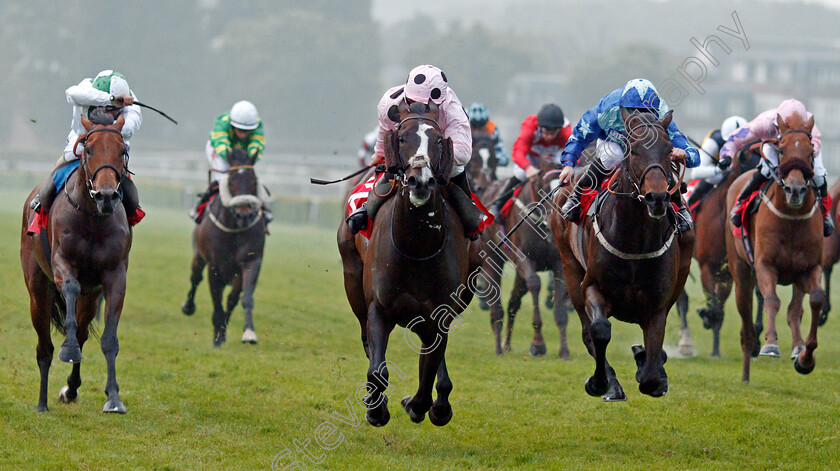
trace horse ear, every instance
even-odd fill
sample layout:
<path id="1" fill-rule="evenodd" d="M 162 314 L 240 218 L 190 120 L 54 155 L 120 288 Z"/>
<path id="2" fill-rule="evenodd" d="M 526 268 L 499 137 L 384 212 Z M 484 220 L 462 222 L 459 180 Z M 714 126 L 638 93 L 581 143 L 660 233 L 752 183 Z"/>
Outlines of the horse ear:
<path id="1" fill-rule="evenodd" d="M 125 116 L 121 113 L 113 125 L 115 125 L 117 130 L 121 130 L 123 127 L 125 123 Z"/>
<path id="2" fill-rule="evenodd" d="M 405 167 L 402 164 L 399 152 L 399 147 L 398 132 L 390 130 L 383 135 L 384 149 L 384 157 L 386 166 L 389 172 L 399 171 Z"/>
<path id="3" fill-rule="evenodd" d="M 814 124 L 814 117 L 813 114 L 805 124 L 805 129 L 809 132 L 811 132 L 813 128 Z"/>
<path id="4" fill-rule="evenodd" d="M 777 113 L 776 120 L 776 121 L 779 131 L 780 134 L 783 133 L 789 129 L 789 128 L 788 124 L 784 121 L 780 114 Z"/>
<path id="5" fill-rule="evenodd" d="M 93 123 L 84 116 L 84 112 L 81 115 L 81 122 L 84 128 L 88 131 L 90 130 L 93 125 Z"/>
<path id="6" fill-rule="evenodd" d="M 449 183 L 451 173 L 454 163 L 454 146 L 451 138 L 447 138 L 443 140 L 439 168 L 439 175 L 436 176 L 443 180 L 445 184 Z"/>
<path id="7" fill-rule="evenodd" d="M 658 122 L 664 129 L 667 129 L 670 124 L 672 120 L 673 114 L 673 110 L 669 110 Z"/>
<path id="8" fill-rule="evenodd" d="M 436 120 L 439 115 L 439 106 L 435 103 L 433 101 L 429 100 L 427 104 L 427 109 L 429 114 L 433 115 Z"/>

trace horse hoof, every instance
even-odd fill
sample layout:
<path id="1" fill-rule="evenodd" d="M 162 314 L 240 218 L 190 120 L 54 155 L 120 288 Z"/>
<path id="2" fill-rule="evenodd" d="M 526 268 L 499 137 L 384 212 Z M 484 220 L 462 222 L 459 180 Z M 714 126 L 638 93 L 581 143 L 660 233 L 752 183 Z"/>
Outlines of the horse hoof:
<path id="1" fill-rule="evenodd" d="M 779 346 L 772 344 L 766 344 L 761 347 L 759 354 L 760 356 L 779 357 L 781 356 Z"/>
<path id="2" fill-rule="evenodd" d="M 36 408 L 36 412 L 41 413 L 47 413 L 49 412 L 49 408 L 45 405 L 41 405 L 39 404 Z"/>
<path id="3" fill-rule="evenodd" d="M 489 311 L 490 307 L 486 300 L 482 299 L 480 299 L 479 302 L 479 308 L 484 311 Z"/>
<path id="4" fill-rule="evenodd" d="M 190 301 L 185 301 L 182 305 L 181 307 L 182 313 L 188 316 L 189 316 L 193 315 L 196 311 L 196 306 L 194 302 Z"/>
<path id="5" fill-rule="evenodd" d="M 443 413 L 435 413 L 436 406 L 431 408 L 428 413 L 430 422 L 436 426 L 444 426 L 449 423 L 453 415 L 451 406 L 446 406 L 443 411 Z"/>
<path id="6" fill-rule="evenodd" d="M 226 335 L 224 331 L 220 331 L 215 334 L 213 342 L 213 346 L 215 347 L 219 347 L 226 342 Z"/>
<path id="7" fill-rule="evenodd" d="M 117 397 L 118 398 L 108 399 L 104 405 L 102 412 L 105 413 L 114 413 L 125 414 L 127 411 L 121 400 Z"/>
<path id="8" fill-rule="evenodd" d="M 669 390 L 669 385 L 666 379 L 665 381 L 654 381 L 640 384 L 639 387 L 640 392 L 649 396 L 657 398 L 664 396 Z"/>
<path id="9" fill-rule="evenodd" d="M 257 342 L 258 342 L 256 333 L 251 329 L 245 329 L 242 336 L 241 341 L 243 343 L 257 344 Z"/>
<path id="10" fill-rule="evenodd" d="M 62 345 L 59 352 L 59 359 L 64 362 L 71 363 L 78 363 L 82 361 L 81 349 L 77 346 L 67 347 L 69 346 Z"/>
<path id="11" fill-rule="evenodd" d="M 402 405 L 412 421 L 416 423 L 421 423 L 425 418 L 425 413 L 421 414 L 416 414 L 410 406 L 410 402 L 412 398 L 411 396 L 405 396 L 401 401 L 401 405 Z"/>
<path id="12" fill-rule="evenodd" d="M 532 343 L 529 349 L 529 355 L 536 357 L 543 356 L 546 354 L 547 350 L 545 343 L 537 344 Z"/>
<path id="13" fill-rule="evenodd" d="M 793 348 L 791 355 L 791 360 L 796 360 L 800 354 L 800 353 L 806 349 L 805 347 L 800 345 Z"/>
<path id="14" fill-rule="evenodd" d="M 78 393 L 72 397 L 69 397 L 68 393 L 69 391 L 69 386 L 65 385 L 61 389 L 59 393 L 59 397 L 58 399 L 60 403 L 67 404 L 72 403 L 77 401 L 78 397 Z"/>
<path id="15" fill-rule="evenodd" d="M 814 369 L 815 367 L 815 362 L 811 365 L 810 366 L 806 366 L 799 362 L 798 357 L 794 362 L 794 367 L 797 372 L 804 375 L 810 374 Z"/>
<path id="16" fill-rule="evenodd" d="M 596 383 L 595 376 L 590 376 L 585 383 L 585 389 L 588 394 L 593 397 L 604 396 L 608 392 L 609 388 L 609 382 L 605 382 L 603 386 Z"/>
<path id="17" fill-rule="evenodd" d="M 565 348 L 561 347 L 558 354 L 561 360 L 568 361 L 570 358 L 570 354 L 568 348 Z"/>
<path id="18" fill-rule="evenodd" d="M 720 359 L 721 357 L 721 356 L 720 352 L 713 352 L 710 354 L 710 358 L 713 359 Z"/>

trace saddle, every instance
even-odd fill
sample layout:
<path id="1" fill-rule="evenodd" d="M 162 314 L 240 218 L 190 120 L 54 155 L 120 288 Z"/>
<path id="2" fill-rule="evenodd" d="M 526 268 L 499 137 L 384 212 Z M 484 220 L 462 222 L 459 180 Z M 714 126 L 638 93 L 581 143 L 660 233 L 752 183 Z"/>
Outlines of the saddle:
<path id="1" fill-rule="evenodd" d="M 754 192 L 738 206 L 736 213 L 740 215 L 742 223 L 740 227 L 733 227 L 733 235 L 737 238 L 743 238 L 747 235 L 747 231 L 745 229 L 748 222 L 748 216 L 757 212 L 761 201 L 760 194 L 766 194 L 772 181 L 767 181 L 758 190 Z"/>

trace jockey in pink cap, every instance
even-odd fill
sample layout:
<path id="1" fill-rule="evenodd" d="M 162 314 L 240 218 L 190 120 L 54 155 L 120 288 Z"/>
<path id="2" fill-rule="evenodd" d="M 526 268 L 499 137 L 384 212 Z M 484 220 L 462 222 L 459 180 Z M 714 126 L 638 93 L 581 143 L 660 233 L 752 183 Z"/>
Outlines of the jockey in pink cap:
<path id="1" fill-rule="evenodd" d="M 802 103 L 794 99 L 789 99 L 782 102 L 778 108 L 767 110 L 759 115 L 749 123 L 730 135 L 720 152 L 721 159 L 734 160 L 735 155 L 742 149 L 747 149 L 754 144 L 767 139 L 777 138 L 779 133 L 778 129 L 777 116 L 785 120 L 794 115 L 802 116 L 806 121 L 812 118 L 812 114 L 808 111 Z M 822 201 L 824 220 L 824 234 L 826 238 L 834 232 L 834 223 L 831 216 L 827 214 L 830 206 L 826 204 L 828 195 L 826 172 L 821 152 L 821 132 L 815 123 L 811 131 L 811 139 L 814 149 L 813 167 L 814 173 L 812 180 L 813 185 Z M 760 160 L 758 170 L 739 194 L 735 210 L 754 192 L 770 179 L 779 164 L 778 152 L 775 144 L 765 143 L 762 147 L 762 152 L 765 158 Z M 736 227 L 740 227 L 741 220 L 734 210 L 730 217 L 732 224 Z"/>
<path id="2" fill-rule="evenodd" d="M 379 121 L 378 135 L 374 149 L 373 163 L 381 163 L 384 159 L 384 136 L 387 131 L 398 130 L 399 118 L 396 114 L 398 107 L 403 101 L 427 103 L 431 101 L 440 107 L 438 123 L 446 138 L 451 138 L 453 143 L 453 158 L 454 162 L 450 180 L 454 187 L 449 192 L 449 199 L 461 219 L 467 234 L 473 240 L 477 239 L 481 232 L 493 220 L 471 202 L 471 193 L 465 172 L 465 166 L 469 163 L 472 152 L 472 138 L 469 120 L 461 102 L 448 85 L 446 76 L 439 68 L 429 65 L 422 65 L 412 69 L 405 84 L 393 87 L 386 91 L 377 106 Z M 368 219 L 373 219 L 384 198 L 379 198 L 376 194 L 386 194 L 389 188 L 390 175 L 386 174 L 384 179 L 377 175 L 366 183 L 371 188 L 375 183 L 382 186 L 379 191 L 371 191 L 366 198 L 360 194 L 361 184 L 353 193 L 348 203 L 351 213 L 347 220 L 353 234 L 368 227 Z"/>

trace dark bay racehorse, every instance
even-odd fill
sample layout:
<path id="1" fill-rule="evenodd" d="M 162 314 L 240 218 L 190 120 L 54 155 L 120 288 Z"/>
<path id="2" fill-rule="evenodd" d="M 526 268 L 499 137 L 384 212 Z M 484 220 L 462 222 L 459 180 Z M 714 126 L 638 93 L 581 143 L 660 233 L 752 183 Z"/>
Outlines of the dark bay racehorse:
<path id="1" fill-rule="evenodd" d="M 194 299 L 196 290 L 202 279 L 204 267 L 208 266 L 208 282 L 213 305 L 214 346 L 219 346 L 226 341 L 226 329 L 232 312 L 242 296 L 242 306 L 245 314 L 242 342 L 257 343 L 253 322 L 254 292 L 261 265 L 265 240 L 265 221 L 258 189 L 259 183 L 254 168 L 255 157 L 249 157 L 243 149 L 233 149 L 229 156 L 231 167 L 219 180 L 219 195 L 211 200 L 206 210 L 206 214 L 193 231 L 193 245 L 194 255 L 191 267 L 191 287 L 181 309 L 185 315 L 192 315 L 196 309 Z M 224 288 L 231 285 L 225 309 L 222 304 Z"/>
<path id="2" fill-rule="evenodd" d="M 497 181 L 496 170 L 498 162 L 495 150 L 497 139 L 493 139 L 486 131 L 480 131 L 472 130 L 472 156 L 468 166 L 468 174 L 471 179 L 471 185 L 475 194 L 481 196 L 491 183 Z"/>
<path id="3" fill-rule="evenodd" d="M 398 324 L 420 336 L 422 347 L 406 334 L 406 341 L 420 356 L 420 378 L 417 394 L 403 399 L 402 404 L 413 422 L 421 422 L 428 411 L 431 423 L 441 426 L 449 422 L 453 412 L 447 397 L 452 389 L 444 358 L 451 322 L 470 302 L 474 292 L 468 276 L 478 264 L 470 258 L 470 245 L 458 216 L 443 196 L 453 163 L 451 139 L 445 139 L 438 123 L 438 107 L 432 102 L 427 105 L 419 103 L 406 104 L 394 109 L 394 119 L 400 123 L 397 130 L 385 134 L 385 156 L 387 167 L 399 169 L 391 190 L 394 194 L 379 208 L 369 241 L 360 235 L 352 236 L 345 221 L 340 225 L 337 237 L 344 268 L 345 289 L 350 305 L 360 324 L 364 349 L 369 361 L 366 403 L 368 408 L 366 418 L 373 426 L 384 426 L 390 419 L 385 392 L 388 387 L 389 369 L 405 375 L 392 363 L 385 360 L 385 354 L 390 332 Z M 433 403 L 431 390 L 437 374 L 437 398 Z"/>
<path id="4" fill-rule="evenodd" d="M 82 357 L 81 351 L 89 335 L 89 329 L 98 309 L 98 299 L 103 295 L 105 304 L 105 325 L 100 342 L 107 366 L 106 397 L 103 412 L 125 413 L 126 409 L 120 399 L 115 370 L 115 360 L 119 350 L 117 332 L 126 290 L 126 274 L 132 235 L 119 194 L 120 182 L 128 176 L 126 146 L 120 131 L 124 123 L 124 117 L 120 116 L 115 123 L 111 117 L 93 115 L 94 123 L 82 116 L 82 123 L 87 132 L 78 141 L 85 147 L 78 167 L 68 178 L 63 191 L 55 200 L 50 210 L 48 230 L 31 236 L 27 234 L 28 225 L 34 215 L 29 206 L 40 187 L 31 192 L 24 206 L 20 256 L 26 285 L 30 296 L 31 319 L 38 336 L 37 359 L 41 375 L 38 411 L 48 412 L 47 399 L 48 376 L 54 350 L 50 334 L 50 321 L 67 337 L 59 350 L 59 360 L 73 364 L 73 369 L 59 395 L 59 401 L 65 403 L 76 402 L 81 383 L 80 368 Z"/>
<path id="5" fill-rule="evenodd" d="M 654 114 L 632 113 L 622 108 L 622 115 L 627 131 L 627 153 L 618 172 L 610 179 L 611 193 L 603 201 L 599 212 L 579 226 L 564 219 L 556 212 L 552 213 L 551 221 L 553 233 L 562 257 L 569 294 L 581 320 L 583 341 L 596 363 L 595 373 L 586 382 L 585 389 L 589 395 L 602 396 L 608 401 L 626 400 L 625 394 L 606 358 L 606 349 L 611 337 L 610 317 L 640 325 L 644 336 L 644 348 L 634 345 L 632 349 L 637 363 L 636 379 L 642 393 L 658 398 L 668 392 L 668 382 L 664 367 L 667 358 L 662 348 L 665 332 L 667 314 L 682 292 L 689 271 L 694 242 L 693 230 L 677 235 L 670 205 L 671 193 L 679 190 L 679 185 L 669 186 L 671 142 L 666 131 L 672 117 L 671 111 L 657 121 Z M 565 201 L 567 192 L 560 192 L 555 202 L 560 208 Z"/>
<path id="6" fill-rule="evenodd" d="M 840 236 L 836 230 L 832 235 L 824 239 L 822 262 L 824 277 L 824 284 L 826 295 L 821 314 L 819 325 L 824 325 L 827 320 L 831 308 L 830 297 L 830 283 L 833 267 L 840 259 Z M 831 186 L 829 191 L 832 198 L 832 205 L 830 209 L 831 216 L 837 221 L 838 209 L 838 202 L 840 199 L 840 179 Z"/>
<path id="7" fill-rule="evenodd" d="M 778 356 L 778 345 L 775 318 L 780 306 L 780 301 L 776 294 L 776 284 L 794 285 L 794 301 L 807 293 L 812 313 L 811 327 L 806 341 L 802 341 L 798 321 L 792 321 L 790 308 L 788 321 L 792 330 L 794 348 L 804 346 L 795 355 L 795 370 L 805 375 L 813 371 L 815 364 L 813 353 L 817 346 L 817 328 L 825 294 L 821 286 L 823 237 L 822 232 L 822 218 L 815 192 L 808 186 L 813 174 L 813 146 L 810 132 L 813 126 L 813 117 L 806 121 L 803 116 L 793 115 L 786 122 L 778 115 L 779 133 L 778 143 L 779 169 L 766 195 L 762 194 L 762 202 L 757 213 L 748 216 L 745 221 L 754 258 L 754 264 L 749 260 L 743 240 L 735 238 L 731 231 L 731 222 L 727 224 L 726 239 L 729 267 L 735 283 L 736 301 L 742 321 L 741 339 L 744 354 L 742 381 L 749 382 L 751 354 L 756 340 L 752 317 L 752 291 L 756 283 L 763 297 L 768 319 L 765 345 L 761 349 L 763 354 L 773 352 Z M 739 193 L 751 175 L 747 173 L 738 178 L 732 185 L 727 194 L 727 213 L 731 210 Z"/>
<path id="8" fill-rule="evenodd" d="M 524 184 L 518 196 L 512 199 L 514 204 L 502 221 L 503 225 L 493 224 L 482 236 L 487 254 L 495 247 L 504 247 L 507 253 L 485 258 L 482 273 L 487 274 L 491 284 L 496 287 L 500 286 L 502 275 L 500 268 L 506 259 L 511 260 L 517 270 L 507 309 L 508 321 L 503 339 L 501 334 L 503 321 L 503 313 L 499 297 L 495 296 L 489 303 L 497 355 L 510 350 L 513 325 L 524 295 L 530 292 L 532 299 L 532 326 L 535 331 L 528 352 L 533 356 L 543 356 L 547 351 L 542 331 L 542 322 L 539 299 L 541 280 L 538 272 L 549 271 L 554 289 L 552 298 L 555 322 L 558 327 L 560 336 L 558 355 L 566 361 L 569 357 L 566 332 L 568 320 L 568 296 L 562 271 L 562 261 L 547 220 L 547 212 L 543 209 L 536 209 L 507 240 L 503 240 L 503 229 L 509 230 L 519 223 L 550 190 L 550 181 L 556 182 L 557 173 L 550 158 L 542 158 L 540 164 L 540 173 L 535 178 Z M 486 195 L 488 201 L 496 198 L 501 187 L 493 185 Z M 500 291 L 498 287 L 493 292 Z"/>

